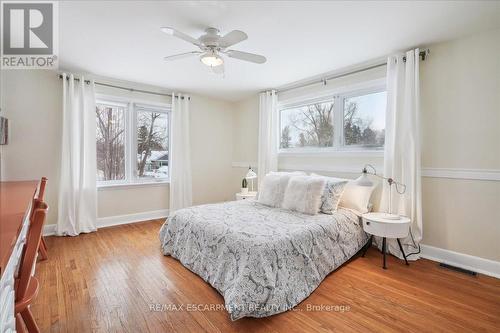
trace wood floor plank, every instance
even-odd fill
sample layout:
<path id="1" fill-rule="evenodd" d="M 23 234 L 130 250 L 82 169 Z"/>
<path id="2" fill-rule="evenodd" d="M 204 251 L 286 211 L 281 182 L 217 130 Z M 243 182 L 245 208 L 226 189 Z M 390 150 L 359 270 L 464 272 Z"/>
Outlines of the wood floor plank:
<path id="1" fill-rule="evenodd" d="M 48 237 L 49 260 L 37 263 L 36 275 L 41 284 L 40 292 L 31 309 L 42 332 L 287 332 L 414 332 L 498 332 L 500 328 L 500 280 L 482 275 L 474 277 L 441 268 L 434 262 L 422 259 L 407 266 L 392 256 L 388 257 L 388 270 L 382 270 L 380 253 L 374 248 L 369 250 L 365 258 L 355 258 L 328 276 L 313 294 L 291 311 L 266 318 L 245 318 L 232 322 L 223 307 L 224 301 L 219 293 L 199 277 L 181 265 L 177 260 L 161 255 L 158 232 L 163 220 L 145 222 L 102 229 L 97 232 L 76 237 Z M 188 311 L 187 305 L 200 304 L 202 309 Z M 320 306 L 337 306 L 337 310 L 323 311 Z"/>

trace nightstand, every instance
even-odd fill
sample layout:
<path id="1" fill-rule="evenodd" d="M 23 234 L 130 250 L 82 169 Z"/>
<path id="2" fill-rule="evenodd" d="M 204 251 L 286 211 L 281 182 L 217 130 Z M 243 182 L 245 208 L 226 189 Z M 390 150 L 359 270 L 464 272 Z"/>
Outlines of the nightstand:
<path id="1" fill-rule="evenodd" d="M 240 193 L 236 193 L 236 200 L 240 200 L 255 199 L 257 194 L 257 192 L 251 192 L 251 191 L 245 194 Z"/>
<path id="2" fill-rule="evenodd" d="M 363 258 L 368 248 L 372 245 L 373 236 L 378 236 L 383 238 L 382 244 L 383 262 L 383 268 L 386 269 L 386 238 L 396 238 L 400 249 L 405 260 L 406 265 L 409 265 L 399 238 L 404 238 L 408 236 L 411 219 L 402 216 L 398 219 L 392 219 L 384 218 L 385 213 L 368 213 L 362 215 L 363 224 L 363 228 L 365 232 L 371 235 L 369 241 L 362 254 Z"/>

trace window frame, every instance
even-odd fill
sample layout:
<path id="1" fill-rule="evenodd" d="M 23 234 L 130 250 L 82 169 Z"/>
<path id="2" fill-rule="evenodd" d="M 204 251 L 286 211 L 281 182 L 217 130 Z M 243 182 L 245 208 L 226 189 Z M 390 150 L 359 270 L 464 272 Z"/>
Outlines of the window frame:
<path id="1" fill-rule="evenodd" d="M 332 147 L 301 147 L 285 148 L 281 148 L 281 121 L 282 111 L 297 108 L 304 107 L 312 104 L 321 103 L 327 103 L 333 100 L 334 106 L 334 114 L 332 119 L 335 123 L 336 106 L 337 101 L 330 96 L 322 96 L 315 98 L 309 99 L 302 101 L 289 104 L 285 104 L 280 109 L 280 105 L 278 103 L 278 133 L 277 137 L 278 143 L 278 152 L 281 153 L 302 151 L 319 150 L 323 151 L 326 150 L 331 150 L 335 145 L 335 137 Z M 334 128 L 334 134 L 335 132 L 335 126 Z"/>
<path id="2" fill-rule="evenodd" d="M 374 147 L 372 148 L 361 145 L 345 145 L 344 140 L 344 103 L 346 98 L 359 96 L 386 91 L 386 86 L 385 79 L 369 81 L 356 85 L 339 87 L 330 90 L 282 101 L 278 101 L 278 105 L 277 110 L 278 114 L 277 119 L 277 148 L 279 156 L 302 156 L 306 155 L 310 156 L 314 155 L 323 156 L 351 156 L 378 157 L 383 156 L 384 151 L 384 147 Z M 281 118 L 283 110 L 309 105 L 314 103 L 332 101 L 334 102 L 334 113 L 332 118 L 334 131 L 333 147 L 303 147 L 281 148 Z"/>
<path id="3" fill-rule="evenodd" d="M 96 181 L 98 187 L 101 185 L 111 185 L 115 186 L 119 185 L 123 185 L 127 183 L 127 177 L 128 173 L 127 168 L 128 168 L 127 163 L 128 159 L 129 159 L 127 131 L 129 119 L 128 112 L 129 114 L 129 104 L 123 101 L 107 99 L 96 98 L 95 105 L 100 104 L 119 107 L 124 107 L 124 131 L 125 129 L 124 138 L 124 152 L 125 156 L 124 163 L 124 179 L 110 180 L 105 181 L 97 180 Z M 97 163 L 96 165 L 96 173 L 97 171 Z"/>
<path id="4" fill-rule="evenodd" d="M 171 158 L 170 160 L 171 152 L 171 109 L 154 105 L 135 102 L 133 106 L 133 117 L 132 126 L 131 130 L 133 134 L 132 137 L 132 143 L 129 147 L 133 150 L 131 152 L 135 158 L 131 159 L 131 177 L 136 179 L 135 183 L 149 183 L 170 182 L 170 176 Z M 137 146 L 137 119 L 138 111 L 144 111 L 149 109 L 153 111 L 159 113 L 165 113 L 167 117 L 168 133 L 167 138 L 168 136 L 168 177 L 166 178 L 153 179 L 149 178 L 141 178 L 136 174 L 137 170 L 137 153 L 138 155 Z"/>
<path id="5" fill-rule="evenodd" d="M 125 178 L 122 180 L 112 180 L 102 181 L 96 180 L 97 188 L 106 188 L 136 186 L 145 186 L 166 184 L 170 184 L 171 148 L 171 104 L 144 100 L 139 99 L 114 96 L 100 94 L 96 94 L 95 104 L 113 105 L 125 107 L 125 115 L 124 119 L 125 129 Z M 145 109 L 149 108 L 153 109 L 157 112 L 166 113 L 168 125 L 168 163 L 169 171 L 168 178 L 161 178 L 157 179 L 151 178 L 141 178 L 137 176 L 137 112 Z"/>
<path id="6" fill-rule="evenodd" d="M 383 87 L 373 87 L 364 89 L 360 89 L 349 92 L 351 93 L 346 93 L 339 96 L 342 118 L 342 123 L 340 127 L 341 137 L 340 145 L 344 150 L 348 150 L 357 151 L 362 150 L 373 151 L 384 150 L 384 146 L 380 147 L 369 147 L 361 145 L 345 145 L 344 126 L 344 120 L 345 122 L 344 112 L 345 100 L 348 98 L 363 96 L 382 92 L 386 92 L 385 84 Z"/>

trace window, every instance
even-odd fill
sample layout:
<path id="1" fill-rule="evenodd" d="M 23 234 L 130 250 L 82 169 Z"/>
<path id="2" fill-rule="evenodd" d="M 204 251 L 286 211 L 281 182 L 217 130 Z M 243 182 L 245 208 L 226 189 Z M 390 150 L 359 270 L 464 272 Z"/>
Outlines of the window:
<path id="1" fill-rule="evenodd" d="M 138 108 L 136 111 L 137 122 L 136 120 L 137 144 L 137 178 L 158 178 L 163 179 L 168 178 L 169 147 L 168 138 L 168 114 L 160 110 L 149 108 Z"/>
<path id="2" fill-rule="evenodd" d="M 125 113 L 126 107 L 123 105 L 114 105 L 110 103 L 102 103 L 96 105 L 97 134 L 96 141 L 97 167 L 97 181 L 121 180 L 125 179 Z"/>
<path id="3" fill-rule="evenodd" d="M 373 93 L 353 96 L 344 98 L 343 109 L 343 137 L 345 146 L 361 146 L 367 148 L 379 148 L 384 146 L 385 134 L 386 91 L 382 91 Z"/>
<path id="4" fill-rule="evenodd" d="M 383 88 L 379 87 L 340 94 L 320 99 L 305 101 L 299 104 L 283 105 L 279 110 L 280 124 L 280 135 L 279 146 L 281 152 L 329 151 L 382 150 L 385 138 L 385 124 L 386 92 Z"/>
<path id="5" fill-rule="evenodd" d="M 281 133 L 280 148 L 313 147 L 333 147 L 333 120 L 334 100 L 329 101 L 313 103 L 282 110 L 280 118 Z"/>
<path id="6" fill-rule="evenodd" d="M 164 106 L 146 105 L 130 102 L 96 101 L 96 121 L 97 125 L 96 138 L 97 170 L 97 182 L 102 185 L 148 183 L 152 182 L 165 181 L 169 180 L 169 108 Z"/>

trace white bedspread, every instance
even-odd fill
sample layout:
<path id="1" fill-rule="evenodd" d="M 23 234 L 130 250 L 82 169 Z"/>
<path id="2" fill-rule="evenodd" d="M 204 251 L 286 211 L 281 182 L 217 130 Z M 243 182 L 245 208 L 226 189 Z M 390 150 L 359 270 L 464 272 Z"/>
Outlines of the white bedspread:
<path id="1" fill-rule="evenodd" d="M 278 208 L 271 208 L 250 200 L 237 201 L 191 207 L 177 211 L 162 227 L 160 231 L 161 246 L 164 254 L 178 259 L 186 267 L 212 285 L 225 298 L 225 306 L 232 320 L 244 317 L 263 317 L 282 312 L 292 308 L 311 294 L 328 274 L 352 257 L 367 242 L 367 236 L 363 230 L 357 216 L 349 210 L 340 209 L 332 215 L 320 214 L 311 216 Z"/>

